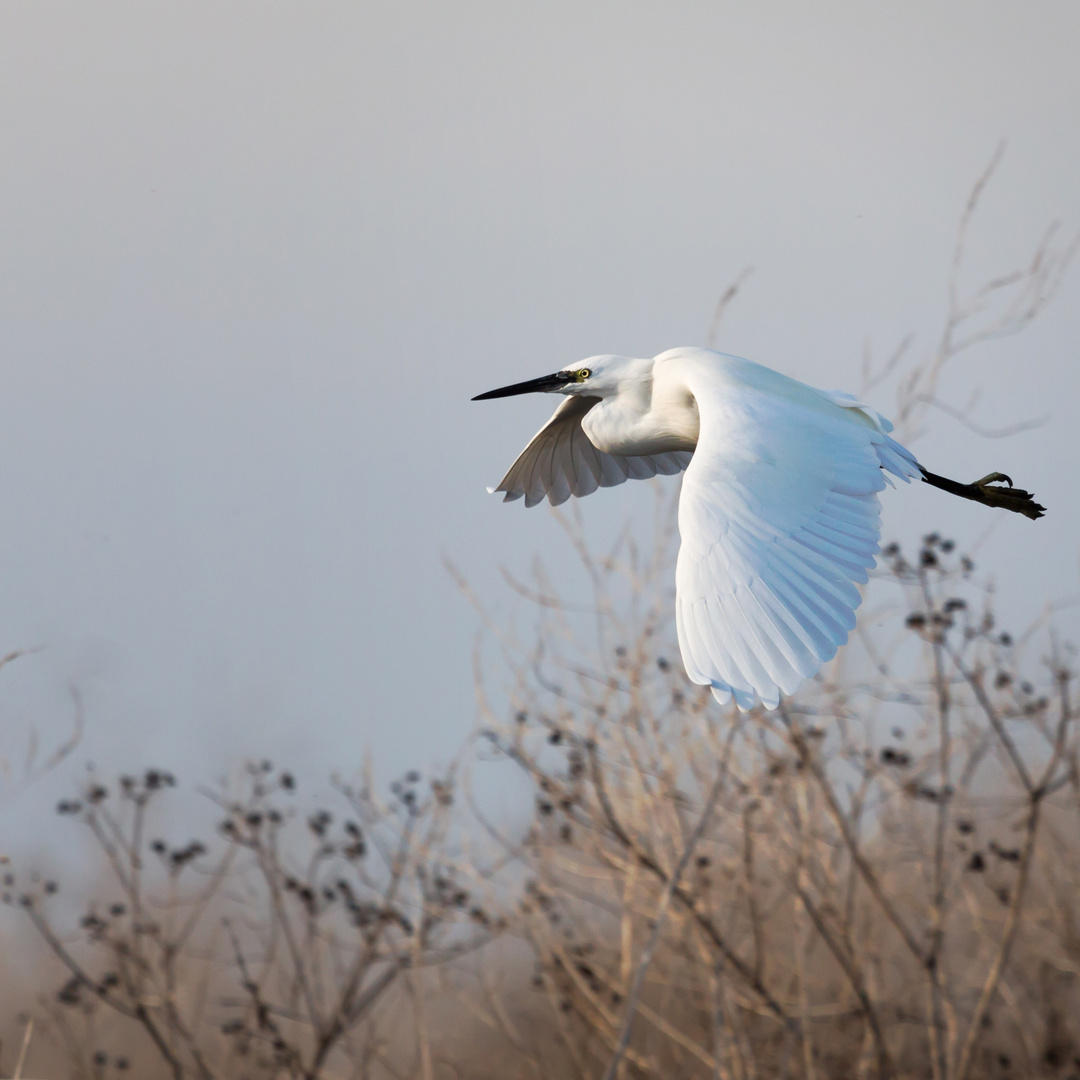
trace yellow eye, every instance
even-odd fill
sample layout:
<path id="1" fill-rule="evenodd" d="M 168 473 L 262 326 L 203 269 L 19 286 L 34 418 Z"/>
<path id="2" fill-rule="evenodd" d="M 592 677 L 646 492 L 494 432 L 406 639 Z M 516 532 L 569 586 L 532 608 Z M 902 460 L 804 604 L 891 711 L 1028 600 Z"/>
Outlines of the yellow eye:
<path id="1" fill-rule="evenodd" d="M 578 382 L 585 382 L 592 374 L 591 370 L 587 368 L 581 368 L 575 374 L 575 380 Z"/>

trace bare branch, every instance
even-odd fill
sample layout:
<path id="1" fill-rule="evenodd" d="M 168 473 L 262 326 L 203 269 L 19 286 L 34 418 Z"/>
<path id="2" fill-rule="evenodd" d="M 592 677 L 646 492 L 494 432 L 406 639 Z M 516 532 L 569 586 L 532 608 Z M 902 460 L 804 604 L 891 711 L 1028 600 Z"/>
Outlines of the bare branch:
<path id="1" fill-rule="evenodd" d="M 715 308 L 706 339 L 706 348 L 715 348 L 720 326 L 727 309 L 738 293 L 740 288 L 753 271 L 753 266 L 746 266 L 737 276 L 720 297 Z"/>

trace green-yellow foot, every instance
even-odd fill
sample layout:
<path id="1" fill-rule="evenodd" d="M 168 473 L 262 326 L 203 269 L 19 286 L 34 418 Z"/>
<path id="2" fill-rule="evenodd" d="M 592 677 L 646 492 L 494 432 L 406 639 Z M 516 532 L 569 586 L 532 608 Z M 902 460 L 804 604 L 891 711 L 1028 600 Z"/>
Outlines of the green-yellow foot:
<path id="1" fill-rule="evenodd" d="M 978 502 L 988 506 L 1001 508 L 1022 514 L 1034 520 L 1044 515 L 1046 509 L 1036 501 L 1030 492 L 1014 487 L 1010 477 L 1000 472 L 993 472 L 971 484 L 964 484 L 933 474 L 920 465 L 924 481 L 949 493 Z"/>
<path id="2" fill-rule="evenodd" d="M 1014 487 L 1010 477 L 1000 472 L 993 472 L 968 486 L 976 492 L 971 497 L 989 506 L 998 507 L 1022 514 L 1034 520 L 1045 514 L 1045 508 L 1036 502 L 1032 494 L 1024 490 Z"/>
<path id="3" fill-rule="evenodd" d="M 1008 475 L 998 472 L 994 472 L 975 482 L 970 486 L 981 488 L 989 484 L 997 482 L 1005 482 L 1009 487 L 1013 487 L 1013 482 Z"/>

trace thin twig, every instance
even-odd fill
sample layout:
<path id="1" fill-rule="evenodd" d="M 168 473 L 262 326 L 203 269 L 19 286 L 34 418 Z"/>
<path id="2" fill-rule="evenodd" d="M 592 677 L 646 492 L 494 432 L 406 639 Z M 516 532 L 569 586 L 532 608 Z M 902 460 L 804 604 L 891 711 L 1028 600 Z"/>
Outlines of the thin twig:
<path id="1" fill-rule="evenodd" d="M 23 1067 L 27 1059 L 34 1027 L 34 1021 L 31 1017 L 26 1024 L 20 1050 L 14 1072 L 12 1080 L 21 1080 Z"/>
<path id="2" fill-rule="evenodd" d="M 679 860 L 669 877 L 654 914 L 652 932 L 641 954 L 626 1007 L 621 1030 L 615 1051 L 603 1075 L 603 1080 L 614 1080 L 629 1044 L 634 1019 L 647 972 L 656 948 L 660 940 L 667 911 L 680 879 L 688 864 L 695 848 L 709 822 L 714 807 L 723 787 L 727 771 L 726 757 L 710 790 L 701 815 L 685 845 Z"/>
<path id="3" fill-rule="evenodd" d="M 753 267 L 748 265 L 743 269 L 720 297 L 715 308 L 706 339 L 706 347 L 711 349 L 715 347 L 720 325 L 728 307 L 734 299 L 742 285 L 753 271 Z"/>
<path id="4" fill-rule="evenodd" d="M 1042 799 L 1036 796 L 1033 800 L 1026 826 L 1018 876 L 1012 895 L 1000 943 L 992 965 L 984 981 L 977 1004 L 972 1014 L 955 1073 L 956 1080 L 967 1080 L 974 1065 L 975 1051 L 984 1026 L 983 1022 L 998 986 L 1017 934 L 1020 925 L 1022 908 L 1026 894 L 1039 823 Z"/>

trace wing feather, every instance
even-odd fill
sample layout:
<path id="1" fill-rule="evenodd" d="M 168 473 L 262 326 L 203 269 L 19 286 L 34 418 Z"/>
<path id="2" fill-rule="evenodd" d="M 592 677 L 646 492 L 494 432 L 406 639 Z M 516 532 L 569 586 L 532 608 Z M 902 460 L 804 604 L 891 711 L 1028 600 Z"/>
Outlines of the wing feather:
<path id="1" fill-rule="evenodd" d="M 820 599 L 814 596 L 804 581 L 795 576 L 794 581 L 789 574 L 774 570 L 771 579 L 776 584 L 775 594 L 782 605 L 794 614 L 801 624 L 814 634 L 814 651 L 817 661 L 815 670 L 835 653 L 834 637 L 846 630 L 841 624 L 835 622 L 827 609 L 822 606 Z"/>
<path id="2" fill-rule="evenodd" d="M 792 656 L 792 667 L 800 678 L 810 677 L 818 668 L 819 664 L 815 649 L 816 642 L 812 627 L 804 626 L 790 609 L 781 602 L 774 591 L 762 580 L 754 583 L 752 588 L 765 616 L 788 643 Z M 792 693 L 799 683 L 797 678 L 789 688 L 782 687 L 785 693 Z"/>
<path id="3" fill-rule="evenodd" d="M 547 498 L 555 507 L 573 496 L 584 497 L 603 487 L 615 486 L 629 479 L 646 479 L 658 474 L 671 475 L 685 469 L 691 458 L 690 452 L 669 452 L 645 456 L 627 456 L 607 454 L 593 446 L 581 426 L 581 419 L 601 399 L 593 397 L 569 396 L 564 398 L 552 417 L 528 444 L 493 491 L 504 492 L 504 501 L 511 501 L 524 497 L 526 506 L 531 507 Z"/>
<path id="4" fill-rule="evenodd" d="M 857 585 L 866 582 L 879 550 L 880 516 L 878 493 L 886 487 L 884 470 L 906 481 L 919 475 L 914 455 L 888 436 L 889 422 L 848 396 L 818 391 L 746 361 L 701 350 L 677 350 L 657 358 L 653 378 L 680 378 L 696 399 L 700 420 L 699 443 L 684 478 L 679 515 L 682 540 L 677 569 L 677 620 L 680 644 L 691 680 L 711 687 L 716 698 L 748 710 L 757 700 L 770 709 L 835 655 L 850 633 L 861 598 Z"/>
<path id="5" fill-rule="evenodd" d="M 742 602 L 748 617 L 752 617 L 757 637 L 767 642 L 770 650 L 777 654 L 775 658 L 777 673 L 776 681 L 779 689 L 786 693 L 792 693 L 801 678 L 801 665 L 805 658 L 805 647 L 792 633 L 790 628 L 784 620 L 776 621 L 771 612 L 764 606 L 754 587 L 750 586 L 743 593 Z"/>

